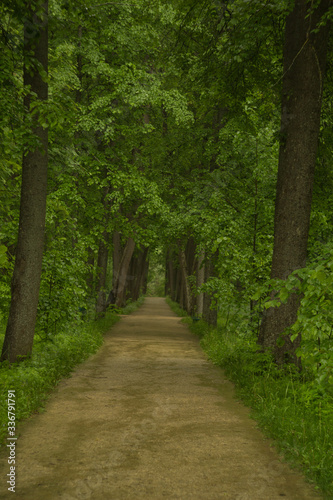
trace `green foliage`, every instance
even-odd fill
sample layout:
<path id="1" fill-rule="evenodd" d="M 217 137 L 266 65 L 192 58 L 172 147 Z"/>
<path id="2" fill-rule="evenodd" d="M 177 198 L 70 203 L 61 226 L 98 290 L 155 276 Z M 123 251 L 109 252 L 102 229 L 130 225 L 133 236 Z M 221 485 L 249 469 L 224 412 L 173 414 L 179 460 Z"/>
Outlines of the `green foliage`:
<path id="1" fill-rule="evenodd" d="M 171 308 L 178 316 L 186 318 L 187 316 L 187 315 L 186 311 L 181 308 L 180 307 L 176 302 L 174 302 L 169 298 L 171 297 L 166 297 L 166 301 L 167 303 Z"/>
<path id="2" fill-rule="evenodd" d="M 125 315 L 130 314 L 136 310 L 142 305 L 144 301 L 144 297 L 143 296 L 138 298 L 138 300 L 134 302 L 130 300 L 131 301 L 128 301 L 126 305 L 117 312 L 120 314 L 121 314 Z"/>
<path id="3" fill-rule="evenodd" d="M 291 338 L 295 339 L 300 333 L 302 337 L 302 342 L 297 354 L 301 357 L 304 368 L 312 373 L 318 390 L 333 395 L 333 332 L 332 328 L 333 320 L 333 302 L 332 285 L 333 251 L 330 243 L 325 249 L 325 258 L 321 257 L 306 267 L 295 271 L 285 280 L 269 280 L 263 285 L 259 287 L 252 298 L 256 300 L 265 297 L 262 302 L 263 308 L 277 307 L 286 302 L 292 293 L 301 294 L 301 304 L 299 309 L 296 323 L 291 327 Z"/>

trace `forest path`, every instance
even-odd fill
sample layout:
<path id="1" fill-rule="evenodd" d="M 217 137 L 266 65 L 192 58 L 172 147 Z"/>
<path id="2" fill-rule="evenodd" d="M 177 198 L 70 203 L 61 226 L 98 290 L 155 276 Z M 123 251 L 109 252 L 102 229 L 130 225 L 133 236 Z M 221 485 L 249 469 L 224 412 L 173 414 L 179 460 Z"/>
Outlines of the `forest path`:
<path id="1" fill-rule="evenodd" d="M 201 349 L 198 340 L 170 309 L 164 299 L 148 298 L 139 310 L 124 318 L 106 335 L 103 347 L 93 356 L 77 368 L 70 378 L 62 380 L 47 402 L 45 413 L 35 415 L 20 425 L 16 450 L 17 464 L 17 478 L 15 498 L 21 500 L 59 500 L 188 499 L 273 500 L 278 499 L 303 500 L 320 498 L 301 476 L 282 463 L 249 416 L 249 410 L 234 398 L 233 385 L 225 379 L 221 370 L 210 363 Z M 8 472 L 7 458 L 1 456 L 1 470 L 0 498 L 13 498 L 11 492 L 6 492 L 5 477 Z"/>

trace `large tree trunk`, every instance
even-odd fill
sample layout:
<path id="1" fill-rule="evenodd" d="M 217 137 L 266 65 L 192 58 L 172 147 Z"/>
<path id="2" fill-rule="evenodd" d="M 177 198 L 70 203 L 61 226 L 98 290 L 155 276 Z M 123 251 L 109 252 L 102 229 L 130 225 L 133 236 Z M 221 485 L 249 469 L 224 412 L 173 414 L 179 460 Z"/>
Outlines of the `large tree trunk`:
<path id="1" fill-rule="evenodd" d="M 97 291 L 96 307 L 95 309 L 97 318 L 100 318 L 104 316 L 106 311 L 106 282 L 108 259 L 108 249 L 110 236 L 108 232 L 105 230 L 99 243 L 98 257 L 97 264 Z"/>
<path id="2" fill-rule="evenodd" d="M 178 242 L 179 252 L 179 262 L 181 274 L 181 301 L 180 306 L 186 310 L 188 314 L 191 314 L 191 291 L 188 279 L 189 274 L 188 269 L 187 261 L 185 252 L 180 242 Z"/>
<path id="3" fill-rule="evenodd" d="M 94 275 L 95 255 L 93 249 L 90 247 L 88 247 L 87 264 L 87 276 L 86 280 L 89 297 L 94 297 L 95 292 L 94 279 Z"/>
<path id="4" fill-rule="evenodd" d="M 166 276 L 165 291 L 165 295 L 168 296 L 169 295 L 172 300 L 175 301 L 176 295 L 177 270 L 174 263 L 174 255 L 173 251 L 169 248 L 167 251 L 166 256 Z"/>
<path id="5" fill-rule="evenodd" d="M 20 214 L 17 250 L 11 288 L 11 303 L 5 338 L 2 351 L 1 360 L 18 361 L 30 355 L 32 350 L 38 303 L 42 264 L 44 240 L 47 186 L 48 144 L 48 129 L 40 124 L 41 118 L 38 113 L 28 117 L 27 123 L 32 123 L 32 132 L 38 140 L 39 144 L 35 149 L 27 151 L 23 157 Z M 48 3 L 44 2 L 40 13 L 34 12 L 31 5 L 27 2 L 26 9 L 26 17 L 24 29 L 24 82 L 25 88 L 30 88 L 30 93 L 24 98 L 24 104 L 27 114 L 30 114 L 31 96 L 33 92 L 39 101 L 46 101 L 48 96 L 48 87 L 45 76 L 48 69 Z M 40 75 L 40 67 L 45 72 L 43 76 Z"/>
<path id="6" fill-rule="evenodd" d="M 174 297 L 171 298 L 180 305 L 181 305 L 181 296 L 182 288 L 181 284 L 182 284 L 181 274 L 181 270 L 178 261 L 178 267 L 176 267 L 176 271 L 175 275 L 176 277 L 175 282 L 175 286 Z"/>
<path id="7" fill-rule="evenodd" d="M 113 242 L 112 265 L 113 270 L 112 277 L 112 287 L 108 297 L 106 306 L 115 305 L 116 299 L 120 268 L 121 261 L 123 250 L 121 242 L 121 234 L 116 230 L 113 234 Z"/>
<path id="8" fill-rule="evenodd" d="M 212 297 L 210 293 L 206 292 L 205 291 L 203 299 L 203 319 L 208 323 L 214 326 L 218 325 L 217 324 L 217 309 L 212 307 Z M 214 255 L 205 261 L 205 284 L 210 278 L 215 276 L 215 263 L 216 255 Z"/>
<path id="9" fill-rule="evenodd" d="M 170 292 L 170 296 L 172 300 L 175 300 L 176 292 L 176 291 L 177 269 L 173 260 L 171 258 L 169 261 L 168 267 L 169 265 L 169 276 Z"/>
<path id="10" fill-rule="evenodd" d="M 104 186 L 102 193 L 102 202 L 104 210 L 104 230 L 99 243 L 97 266 L 97 279 L 96 294 L 97 296 L 95 310 L 97 319 L 105 315 L 107 305 L 106 300 L 106 283 L 108 260 L 110 234 L 107 229 L 110 216 L 110 200 L 107 198 L 110 190 L 109 186 Z M 107 173 L 105 170 L 105 178 L 107 177 Z"/>
<path id="11" fill-rule="evenodd" d="M 327 24 L 319 28 L 318 32 L 313 32 L 322 17 L 331 5 L 331 0 L 322 0 L 317 8 L 311 13 L 312 4 L 304 0 L 296 0 L 294 10 L 287 16 L 285 36 L 281 126 L 281 134 L 275 212 L 274 243 L 271 277 L 285 280 L 294 270 L 304 267 L 306 262 L 313 182 L 320 122 L 321 105 L 329 29 Z M 282 333 L 296 321 L 300 297 L 293 293 L 286 304 L 268 310 L 262 322 L 258 340 L 265 350 L 272 349 L 277 363 L 288 361 L 298 362 L 294 352 L 300 343 L 300 336 L 292 343 L 288 335 L 283 336 L 282 345 L 277 346 L 277 340 L 281 338 Z"/>
<path id="12" fill-rule="evenodd" d="M 137 254 L 137 251 L 135 251 L 132 256 L 129 267 L 128 272 L 126 279 L 126 282 L 125 295 L 127 299 L 135 300 L 134 297 L 134 293 L 135 283 L 137 279 L 138 267 L 138 262 L 139 258 Z"/>
<path id="13" fill-rule="evenodd" d="M 198 257 L 197 261 L 196 280 L 196 284 L 197 288 L 199 288 L 204 284 L 205 274 L 205 266 L 204 261 L 205 255 L 204 251 L 201 251 Z M 197 295 L 196 300 L 196 313 L 199 318 L 203 315 L 203 309 L 204 295 L 202 292 Z"/>
<path id="14" fill-rule="evenodd" d="M 147 267 L 146 265 L 148 253 L 148 247 L 144 247 L 139 253 L 134 262 L 133 271 L 132 275 L 134 276 L 132 291 L 132 298 L 134 301 L 138 299 L 145 286 L 146 272 Z"/>
<path id="15" fill-rule="evenodd" d="M 123 252 L 122 259 L 120 265 L 118 279 L 116 289 L 116 298 L 115 303 L 117 307 L 121 307 L 125 304 L 126 300 L 125 293 L 127 282 L 127 278 L 130 264 L 131 260 L 135 247 L 135 243 L 133 239 L 129 237 Z"/>
<path id="16" fill-rule="evenodd" d="M 113 235 L 113 269 L 112 286 L 112 290 L 116 290 L 119 274 L 121 260 L 122 254 L 123 249 L 122 249 L 120 233 L 116 230 Z"/>
<path id="17" fill-rule="evenodd" d="M 196 309 L 196 289 L 195 291 L 196 283 L 197 261 L 195 253 L 196 251 L 196 244 L 193 238 L 191 236 L 188 240 L 186 247 L 186 258 L 188 274 L 188 277 L 190 295 L 190 310 L 187 312 L 193 316 Z M 193 278 L 192 283 L 189 278 Z"/>
<path id="18" fill-rule="evenodd" d="M 175 292 L 176 284 L 176 275 L 177 271 L 175 268 L 173 258 L 173 254 L 171 250 L 168 250 L 166 263 L 167 271 L 167 281 L 166 285 L 165 294 L 170 296 L 172 300 L 175 300 L 175 296 L 176 290 Z"/>
<path id="19" fill-rule="evenodd" d="M 149 260 L 147 257 L 144 264 L 144 268 L 142 278 L 142 294 L 145 295 L 147 294 L 148 279 L 149 267 Z"/>
<path id="20" fill-rule="evenodd" d="M 171 283 L 171 279 L 169 261 L 169 249 L 167 249 L 166 257 L 165 262 L 165 288 L 164 292 L 165 296 L 171 295 L 171 288 L 172 290 Z"/>

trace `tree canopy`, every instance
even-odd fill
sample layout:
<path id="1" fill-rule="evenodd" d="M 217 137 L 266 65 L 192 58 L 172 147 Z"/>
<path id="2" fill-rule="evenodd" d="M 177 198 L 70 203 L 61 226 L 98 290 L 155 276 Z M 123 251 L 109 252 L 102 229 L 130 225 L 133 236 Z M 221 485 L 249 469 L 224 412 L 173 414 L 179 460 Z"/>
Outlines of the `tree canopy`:
<path id="1" fill-rule="evenodd" d="M 12 0 L 1 5 L 0 108 L 1 157 L 0 310 L 5 323 L 8 317 L 11 298 L 10 288 L 18 244 L 22 168 L 29 152 L 41 150 L 41 142 L 32 125 L 37 120 L 39 129 L 48 132 L 48 183 L 42 269 L 35 333 L 43 339 L 52 339 L 65 323 L 82 320 L 83 312 L 94 307 L 98 317 L 110 306 L 118 307 L 147 290 L 148 262 L 162 262 L 166 272 L 165 290 L 194 316 L 202 315 L 210 322 L 217 322 L 217 312 L 233 307 L 239 316 L 239 335 L 258 336 L 262 312 L 277 310 L 296 289 L 299 298 L 293 323 L 287 326 L 291 344 L 302 332 L 303 344 L 297 344 L 297 355 L 311 360 L 311 348 L 316 342 L 330 367 L 325 373 L 330 378 L 332 363 L 330 313 L 333 298 L 330 290 L 332 259 L 332 175 L 329 167 L 332 160 L 332 120 L 330 92 L 332 51 L 328 35 L 332 14 L 330 2 L 319 2 L 320 10 L 310 8 L 305 1 L 264 2 L 260 0 L 208 1 L 123 0 L 118 2 L 50 0 L 48 8 L 48 65 L 47 72 L 34 52 L 24 53 L 24 26 L 27 34 L 28 10 L 32 11 L 32 29 L 46 4 L 41 0 Z M 327 65 L 319 66 L 319 91 L 322 99 L 319 141 L 314 137 L 316 169 L 308 240 L 305 244 L 307 259 L 284 276 L 270 274 L 274 241 L 274 217 L 279 158 L 286 137 L 280 124 L 286 81 L 295 65 L 302 62 L 308 48 L 314 67 L 319 64 L 317 39 L 326 31 Z M 305 35 L 288 59 L 285 52 L 286 22 L 299 7 L 301 13 L 295 14 L 305 25 Z M 48 98 L 40 98 L 23 74 L 36 71 L 48 87 Z M 278 333 L 273 342 L 286 343 L 285 331 Z"/>

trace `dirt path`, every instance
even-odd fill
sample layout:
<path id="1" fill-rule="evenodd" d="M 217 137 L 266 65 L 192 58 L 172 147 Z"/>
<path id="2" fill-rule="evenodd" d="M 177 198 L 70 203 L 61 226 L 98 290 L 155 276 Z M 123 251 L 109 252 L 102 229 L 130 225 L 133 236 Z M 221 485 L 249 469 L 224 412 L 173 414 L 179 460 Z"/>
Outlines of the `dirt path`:
<path id="1" fill-rule="evenodd" d="M 224 378 L 221 370 L 206 360 L 198 341 L 171 311 L 163 299 L 148 298 L 141 309 L 120 321 L 105 338 L 105 343 L 101 350 L 78 368 L 70 378 L 61 382 L 47 403 L 45 413 L 34 416 L 20 425 L 16 451 L 18 472 L 15 495 L 6 492 L 7 459 L 1 454 L 0 498 L 13 498 L 25 500 L 63 500 L 184 499 L 273 500 L 278 499 L 303 500 L 320 498 L 302 478 L 283 464 L 251 420 L 247 409 L 233 398 L 233 385 Z"/>

